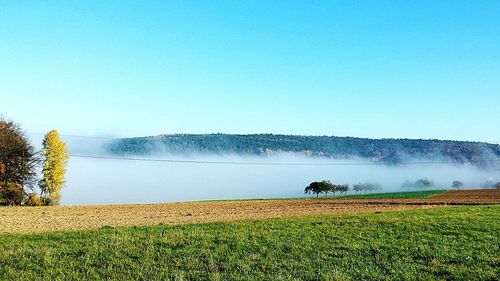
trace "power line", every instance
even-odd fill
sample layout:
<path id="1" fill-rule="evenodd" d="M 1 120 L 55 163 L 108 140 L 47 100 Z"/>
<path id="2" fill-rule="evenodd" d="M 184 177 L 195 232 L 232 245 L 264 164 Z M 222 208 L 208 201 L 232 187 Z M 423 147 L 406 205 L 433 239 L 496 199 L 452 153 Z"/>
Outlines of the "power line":
<path id="1" fill-rule="evenodd" d="M 156 162 L 176 163 L 195 164 L 209 164 L 232 165 L 251 165 L 274 166 L 386 166 L 391 165 L 386 163 L 316 163 L 304 163 L 282 162 L 249 162 L 227 161 L 218 161 L 196 160 L 167 159 L 160 159 L 125 157 L 102 156 L 94 155 L 82 155 L 74 154 L 70 157 L 83 158 L 118 160 L 133 161 Z M 425 161 L 421 162 L 400 162 L 393 165 L 428 165 L 449 164 L 453 164 L 452 162 L 440 161 Z M 496 162 L 500 161 L 500 159 L 491 159 L 486 161 Z"/>
<path id="2" fill-rule="evenodd" d="M 91 139 L 102 139 L 111 140 L 115 140 L 126 139 L 124 138 L 104 137 L 94 136 L 84 136 L 80 135 L 62 134 L 58 134 L 62 137 L 82 138 Z M 28 134 L 33 135 L 44 135 L 47 133 L 33 132 L 28 132 Z"/>
<path id="3" fill-rule="evenodd" d="M 251 165 L 274 166 L 383 166 L 391 165 L 390 163 L 373 163 L 375 162 L 367 163 L 304 163 L 276 162 L 249 162 L 227 161 L 217 161 L 195 160 L 167 159 L 161 159 L 126 157 L 101 156 L 97 155 L 86 155 L 74 154 L 70 157 L 83 158 L 118 160 L 132 161 L 155 162 L 175 163 L 196 164 L 209 164 L 232 165 Z M 424 161 L 422 162 L 400 162 L 392 165 L 429 165 L 449 164 L 453 164 L 453 162 L 445 161 Z M 95 139 L 118 140 L 123 138 L 100 137 L 86 136 L 65 134 L 61 134 L 60 136 L 67 137 Z M 41 135 L 46 135 L 43 133 L 35 132 L 31 132 L 28 134 Z M 484 161 L 498 162 L 500 159 L 488 159 Z"/>

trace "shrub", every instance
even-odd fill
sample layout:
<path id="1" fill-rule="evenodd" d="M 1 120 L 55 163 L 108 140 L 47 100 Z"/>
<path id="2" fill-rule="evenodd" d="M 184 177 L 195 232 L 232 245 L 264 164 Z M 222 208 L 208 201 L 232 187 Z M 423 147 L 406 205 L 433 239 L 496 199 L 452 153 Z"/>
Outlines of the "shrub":
<path id="1" fill-rule="evenodd" d="M 43 206 L 53 206 L 58 204 L 58 201 L 53 199 L 54 198 L 48 197 L 41 197 L 41 201 Z"/>
<path id="2" fill-rule="evenodd" d="M 24 191 L 21 185 L 14 183 L 7 183 L 4 187 L 0 188 L 0 200 L 3 204 L 12 205 L 21 205 L 22 202 L 24 198 Z"/>
<path id="3" fill-rule="evenodd" d="M 28 194 L 28 199 L 26 201 L 26 205 L 29 206 L 42 206 L 43 204 L 42 199 L 38 196 L 39 195 L 35 193 L 32 193 Z"/>

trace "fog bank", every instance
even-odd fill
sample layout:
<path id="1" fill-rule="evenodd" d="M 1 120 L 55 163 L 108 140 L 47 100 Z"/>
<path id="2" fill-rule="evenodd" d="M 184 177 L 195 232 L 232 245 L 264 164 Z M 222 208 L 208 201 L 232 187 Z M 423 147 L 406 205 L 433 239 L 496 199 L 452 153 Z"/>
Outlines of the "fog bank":
<path id="1" fill-rule="evenodd" d="M 324 158 L 314 158 L 289 154 L 281 154 L 270 156 L 209 155 L 178 155 L 160 154 L 147 157 L 143 156 L 131 156 L 131 158 L 144 158 L 150 160 L 160 160 L 165 159 L 185 161 L 231 162 L 249 164 L 180 163 L 109 159 L 109 157 L 121 157 L 108 154 L 103 147 L 108 141 L 100 139 L 86 139 L 65 137 L 71 156 L 67 171 L 67 184 L 62 190 L 62 205 L 95 204 L 148 203 L 207 200 L 258 198 L 271 198 L 304 197 L 304 187 L 313 181 L 330 180 L 335 183 L 351 185 L 362 182 L 379 183 L 383 189 L 377 192 L 388 192 L 410 190 L 400 186 L 406 181 L 414 182 L 422 177 L 434 181 L 434 186 L 427 189 L 451 188 L 452 181 L 457 180 L 464 182 L 464 188 L 480 188 L 485 181 L 500 181 L 500 170 L 496 169 L 481 169 L 476 166 L 456 164 L 427 164 L 391 166 L 371 163 L 361 159 L 349 160 L 335 160 Z M 40 148 L 42 136 L 31 136 L 35 147 Z M 95 158 L 76 157 L 85 155 L 105 158 Z M 273 165 L 277 163 L 298 164 L 304 165 Z M 435 162 L 428 160 L 415 160 L 415 162 Z"/>
<path id="2" fill-rule="evenodd" d="M 409 190 L 400 186 L 407 180 L 413 181 L 426 177 L 434 182 L 432 189 L 450 187 L 453 180 L 459 180 L 465 183 L 464 188 L 478 188 L 487 180 L 499 181 L 498 172 L 479 169 L 469 165 L 447 165 L 443 164 L 392 166 L 376 165 L 357 165 L 360 160 L 338 161 L 300 157 L 287 155 L 274 157 L 202 156 L 183 158 L 173 155 L 162 155 L 161 158 L 209 161 L 222 161 L 274 163 L 302 163 L 308 165 L 300 166 L 215 164 L 154 162 L 107 159 L 72 158 L 68 164 L 67 186 L 62 192 L 62 204 L 99 204 L 122 203 L 151 203 L 185 201 L 228 199 L 301 197 L 305 186 L 311 182 L 325 179 L 337 183 L 354 184 L 360 182 L 374 182 L 382 185 L 382 192 Z M 338 163 L 347 165 L 323 166 L 307 166 L 311 164 L 324 164 L 327 163 Z"/>

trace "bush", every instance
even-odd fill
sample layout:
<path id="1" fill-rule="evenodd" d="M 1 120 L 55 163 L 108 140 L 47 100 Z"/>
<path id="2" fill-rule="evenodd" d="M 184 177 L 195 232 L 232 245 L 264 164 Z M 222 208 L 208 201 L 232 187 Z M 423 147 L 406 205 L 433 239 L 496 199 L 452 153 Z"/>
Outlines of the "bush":
<path id="1" fill-rule="evenodd" d="M 43 204 L 42 199 L 37 195 L 39 194 L 34 193 L 30 193 L 26 202 L 26 205 L 29 206 L 42 206 Z"/>
<path id="2" fill-rule="evenodd" d="M 21 205 L 22 202 L 24 198 L 24 191 L 20 184 L 13 183 L 7 183 L 4 187 L 0 188 L 0 202 L 7 205 Z"/>
<path id="3" fill-rule="evenodd" d="M 41 201 L 43 206 L 53 206 L 58 204 L 58 201 L 53 199 L 54 198 L 46 197 L 41 197 Z"/>

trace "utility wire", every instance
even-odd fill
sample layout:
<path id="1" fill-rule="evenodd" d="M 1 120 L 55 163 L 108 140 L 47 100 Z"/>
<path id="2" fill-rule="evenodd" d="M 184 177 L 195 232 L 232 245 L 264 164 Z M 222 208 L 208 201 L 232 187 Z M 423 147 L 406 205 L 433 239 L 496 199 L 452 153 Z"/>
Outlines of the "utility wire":
<path id="1" fill-rule="evenodd" d="M 110 140 L 114 140 L 127 139 L 125 138 L 120 138 L 108 137 L 90 136 L 73 135 L 69 134 L 58 134 L 62 137 L 82 138 L 91 139 L 101 139 Z M 33 135 L 44 135 L 47 133 L 33 132 L 28 132 L 28 134 Z"/>
<path id="2" fill-rule="evenodd" d="M 373 163 L 375 162 L 367 163 L 301 163 L 279 162 L 249 162 L 227 161 L 217 161 L 195 160 L 167 159 L 142 158 L 130 157 L 122 157 L 104 156 L 94 155 L 72 154 L 71 157 L 80 158 L 105 159 L 112 160 L 140 161 L 147 162 L 183 163 L 190 164 L 209 164 L 232 165 L 251 165 L 274 166 L 380 166 L 382 165 L 387 166 L 392 164 L 389 163 Z M 392 165 L 429 165 L 449 164 L 453 164 L 453 162 L 445 161 L 424 161 L 422 162 L 400 162 Z M 62 134 L 59 136 L 66 137 L 82 138 L 93 139 L 119 140 L 124 138 L 100 137 Z M 484 161 L 499 162 L 500 159 L 488 159 Z M 28 134 L 39 135 L 44 135 L 44 133 L 32 132 Z"/>
<path id="3" fill-rule="evenodd" d="M 149 162 L 183 163 L 192 164 L 211 164 L 234 165 L 252 165 L 275 166 L 383 166 L 391 165 L 386 163 L 353 163 L 302 163 L 280 162 L 252 162 L 230 161 L 217 161 L 195 160 L 167 159 L 161 159 L 126 157 L 101 156 L 95 155 L 88 155 L 72 154 L 71 157 L 80 158 L 105 159 L 112 160 L 140 161 Z M 422 162 L 403 162 L 393 164 L 396 165 L 425 165 L 448 164 L 453 164 L 452 162 L 440 161 L 424 161 Z M 500 159 L 490 159 L 485 161 L 499 162 Z"/>

